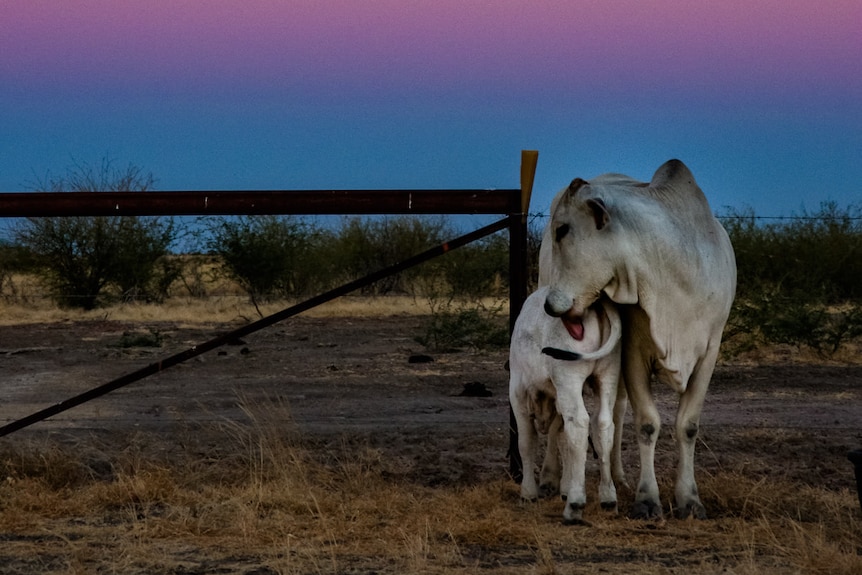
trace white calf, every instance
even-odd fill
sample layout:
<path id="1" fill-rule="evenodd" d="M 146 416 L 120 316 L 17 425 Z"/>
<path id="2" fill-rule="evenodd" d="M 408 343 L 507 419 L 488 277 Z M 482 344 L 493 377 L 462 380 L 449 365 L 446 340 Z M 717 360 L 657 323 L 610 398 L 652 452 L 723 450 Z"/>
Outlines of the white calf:
<path id="1" fill-rule="evenodd" d="M 533 501 L 539 494 L 534 472 L 537 437 L 534 419 L 549 433 L 549 444 L 541 474 L 542 495 L 552 492 L 559 470 L 554 467 L 557 455 L 554 449 L 560 426 L 554 423 L 560 420 L 563 433 L 562 450 L 564 470 L 561 490 L 567 501 L 563 520 L 568 523 L 581 523 L 586 500 L 585 481 L 586 457 L 590 426 L 601 466 L 599 495 L 602 508 L 615 509 L 617 500 L 614 480 L 624 481 L 620 456 L 621 422 L 626 406 L 625 392 L 617 394 L 619 381 L 621 322 L 615 305 L 604 299 L 588 309 L 581 322 L 573 325 L 564 318 L 551 317 L 543 310 L 549 289 L 544 286 L 528 297 L 515 324 L 510 350 L 510 401 L 517 422 L 520 452 L 524 470 L 520 496 Z M 590 418 L 583 397 L 583 385 L 588 378 L 593 378 L 599 407 Z"/>

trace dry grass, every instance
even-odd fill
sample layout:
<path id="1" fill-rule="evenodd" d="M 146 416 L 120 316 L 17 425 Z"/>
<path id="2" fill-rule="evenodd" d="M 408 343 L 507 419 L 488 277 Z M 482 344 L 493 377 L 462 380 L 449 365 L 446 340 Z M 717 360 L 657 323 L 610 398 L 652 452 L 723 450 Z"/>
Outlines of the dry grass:
<path id="1" fill-rule="evenodd" d="M 176 294 L 159 304 L 121 303 L 88 311 L 58 308 L 48 297 L 35 295 L 44 291 L 35 277 L 15 274 L 0 292 L 0 326 L 36 323 L 51 323 L 69 321 L 108 320 L 136 322 L 171 321 L 190 326 L 212 323 L 245 322 L 260 318 L 258 310 L 238 286 L 223 279 L 211 279 L 206 282 L 205 297 L 190 297 L 186 289 L 178 289 Z M 423 297 L 401 296 L 386 296 L 374 297 L 347 295 L 307 311 L 303 315 L 314 317 L 382 317 L 396 315 L 426 315 L 432 312 L 429 300 Z M 260 305 L 259 312 L 264 315 L 275 313 L 299 302 L 283 300 Z M 489 308 L 501 304 L 497 299 L 490 299 L 485 303 Z"/>
<path id="2" fill-rule="evenodd" d="M 0 572 L 7 573 L 414 573 L 689 573 L 822 573 L 851 575 L 862 572 L 862 519 L 853 494 L 779 481 L 758 480 L 731 472 L 701 478 L 701 492 L 713 518 L 707 521 L 640 522 L 602 513 L 595 505 L 585 511 L 593 525 L 573 528 L 559 524 L 562 502 L 522 503 L 515 483 L 503 480 L 464 486 L 424 487 L 386 473 L 394 465 L 373 448 L 342 447 L 321 452 L 306 444 L 289 423 L 289 409 L 277 400 L 244 407 L 248 417 L 242 422 L 224 421 L 217 431 L 225 440 L 217 446 L 199 446 L 193 429 L 168 449 L 142 436 L 124 438 L 119 452 L 94 439 L 69 445 L 53 440 L 27 444 L 0 442 Z"/>
<path id="3" fill-rule="evenodd" d="M 260 317 L 255 307 L 243 296 L 219 296 L 208 298 L 172 298 L 161 304 L 147 304 L 137 303 L 121 304 L 89 311 L 61 309 L 46 301 L 25 304 L 0 302 L 0 326 L 34 323 L 51 323 L 69 321 L 108 320 L 136 322 L 161 321 L 171 321 L 190 326 L 204 324 L 254 320 Z M 406 296 L 364 297 L 345 296 L 308 311 L 304 315 L 314 317 L 383 317 L 393 315 L 415 314 L 419 315 L 431 313 L 427 301 Z M 266 315 L 279 311 L 296 303 L 291 301 L 277 301 L 260 306 L 260 312 Z"/>

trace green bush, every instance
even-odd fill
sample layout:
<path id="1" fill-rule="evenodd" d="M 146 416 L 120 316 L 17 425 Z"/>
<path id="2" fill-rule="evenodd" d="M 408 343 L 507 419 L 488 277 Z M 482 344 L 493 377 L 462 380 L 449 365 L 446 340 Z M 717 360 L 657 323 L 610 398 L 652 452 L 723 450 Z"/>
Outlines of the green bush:
<path id="1" fill-rule="evenodd" d="M 395 217 L 373 218 L 350 217 L 343 220 L 332 245 L 333 260 L 345 281 L 361 277 L 398 263 L 439 244 L 456 235 L 443 217 L 428 218 L 424 217 L 397 216 Z M 415 294 L 415 280 L 431 269 L 424 265 L 420 268 L 413 268 L 383 279 L 364 289 L 362 293 L 378 295 L 394 293 Z"/>
<path id="2" fill-rule="evenodd" d="M 506 235 L 498 233 L 481 239 L 451 252 L 428 264 L 431 269 L 426 271 L 441 280 L 454 297 L 465 299 L 478 299 L 490 297 L 502 297 L 508 295 L 508 271 L 509 267 L 508 239 Z"/>
<path id="3" fill-rule="evenodd" d="M 0 293 L 5 297 L 18 297 L 17 289 L 13 278 L 15 274 L 31 272 L 36 269 L 36 263 L 32 252 L 20 245 L 10 243 L 4 241 L 0 241 Z"/>
<path id="4" fill-rule="evenodd" d="M 436 302 L 432 301 L 432 312 L 425 324 L 423 335 L 416 337 L 416 341 L 433 350 L 441 352 L 450 352 L 466 348 L 481 349 L 507 346 L 509 342 L 508 319 L 502 315 L 502 305 L 488 307 L 479 301 L 449 300 Z"/>
<path id="5" fill-rule="evenodd" d="M 332 271 L 325 258 L 318 257 L 327 234 L 304 220 L 288 216 L 263 215 L 222 218 L 210 222 L 208 247 L 212 253 L 218 255 L 226 275 L 239 283 L 255 304 L 274 298 L 303 296 L 318 285 Z"/>
<path id="6" fill-rule="evenodd" d="M 738 273 L 737 295 L 725 335 L 730 352 L 753 348 L 763 344 L 778 343 L 810 348 L 823 355 L 835 353 L 844 343 L 862 335 L 862 208 L 852 206 L 843 210 L 832 202 L 823 204 L 817 213 L 763 223 L 750 211 L 735 213 L 723 218 L 723 223 L 729 234 L 736 254 Z"/>
<path id="7" fill-rule="evenodd" d="M 15 231 L 17 243 L 30 252 L 35 259 L 39 274 L 52 291 L 52 295 L 61 306 L 93 309 L 105 298 L 106 287 L 113 287 L 125 299 L 162 300 L 167 292 L 167 286 L 177 275 L 164 262 L 177 231 L 172 218 L 149 217 L 145 218 L 117 216 L 105 217 L 78 216 L 27 218 Z M 52 192 L 75 191 L 99 192 L 104 191 L 148 191 L 154 182 L 152 174 L 144 174 L 139 167 L 131 165 L 124 169 L 116 169 L 106 159 L 98 168 L 79 163 L 64 177 L 39 183 L 38 190 Z"/>

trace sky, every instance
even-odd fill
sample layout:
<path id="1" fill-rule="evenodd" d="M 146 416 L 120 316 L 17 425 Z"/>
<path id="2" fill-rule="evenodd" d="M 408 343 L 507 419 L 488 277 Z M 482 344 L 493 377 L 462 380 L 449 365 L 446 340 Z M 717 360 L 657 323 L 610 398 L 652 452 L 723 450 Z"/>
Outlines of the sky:
<path id="1" fill-rule="evenodd" d="M 862 204 L 862 0 L 727 0 L 695 3 L 690 0 L 158 0 L 3 0 L 0 4 L 0 191 L 32 191 L 49 177 L 60 177 L 77 164 L 133 164 L 154 175 L 157 190 L 455 188 L 518 188 L 521 149 L 539 150 L 531 212 L 546 213 L 553 194 L 573 180 L 615 171 L 646 181 L 665 160 L 678 157 L 688 165 L 718 215 L 750 209 L 760 216 L 798 215 L 831 200 L 842 206 Z"/>

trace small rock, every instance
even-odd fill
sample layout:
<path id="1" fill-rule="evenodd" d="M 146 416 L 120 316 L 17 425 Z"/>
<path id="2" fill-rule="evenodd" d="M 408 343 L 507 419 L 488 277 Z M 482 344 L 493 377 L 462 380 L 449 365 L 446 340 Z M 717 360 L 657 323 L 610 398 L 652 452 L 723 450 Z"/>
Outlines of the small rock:
<path id="1" fill-rule="evenodd" d="M 492 396 L 492 392 L 486 388 L 484 384 L 480 382 L 470 382 L 465 384 L 460 395 L 468 397 L 488 397 Z"/>

